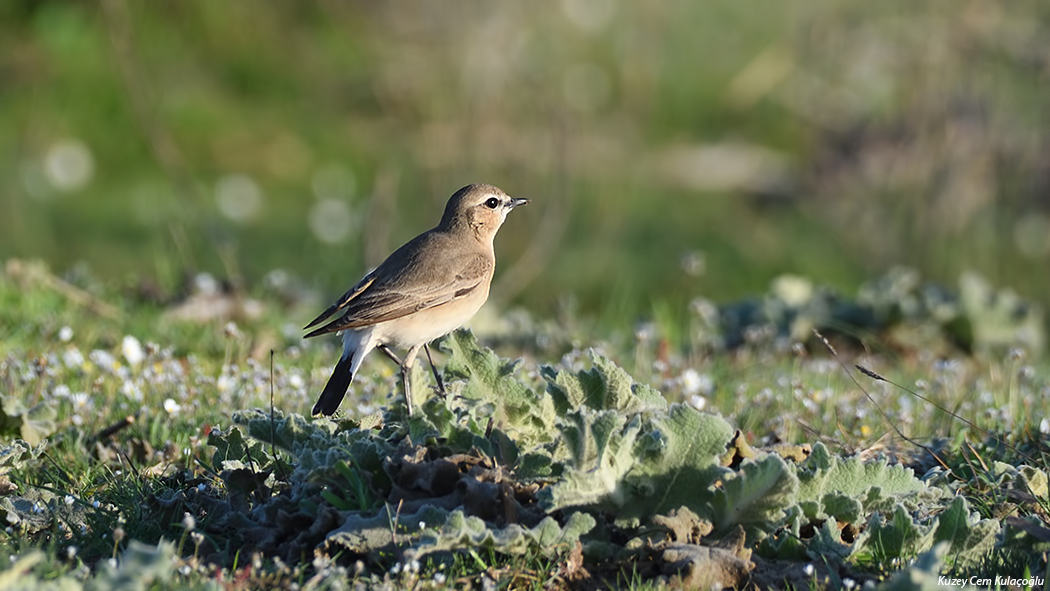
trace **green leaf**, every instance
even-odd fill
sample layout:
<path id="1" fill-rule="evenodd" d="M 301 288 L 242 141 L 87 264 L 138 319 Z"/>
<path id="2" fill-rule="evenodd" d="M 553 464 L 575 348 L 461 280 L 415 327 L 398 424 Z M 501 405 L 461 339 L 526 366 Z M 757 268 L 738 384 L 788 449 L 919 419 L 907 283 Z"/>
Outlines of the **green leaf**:
<path id="1" fill-rule="evenodd" d="M 31 445 L 25 441 L 20 439 L 16 439 L 8 445 L 0 445 L 0 475 L 6 474 L 12 470 L 22 468 L 35 459 L 42 453 L 47 444 L 46 440 L 35 446 Z"/>
<path id="2" fill-rule="evenodd" d="M 845 459 L 831 455 L 825 446 L 819 442 L 814 445 L 813 452 L 798 468 L 799 487 L 798 492 L 799 503 L 812 521 L 829 517 L 828 509 L 823 504 L 825 499 L 837 503 L 842 496 L 872 501 L 863 505 L 863 512 L 869 513 L 878 507 L 870 506 L 878 499 L 888 499 L 890 508 L 902 496 L 926 490 L 926 485 L 914 476 L 913 471 L 898 465 L 890 466 L 887 461 L 865 462 L 856 457 Z M 843 508 L 840 503 L 830 508 L 840 516 L 852 515 L 856 513 L 851 508 L 845 513 L 840 512 Z M 830 493 L 837 496 L 827 497 Z"/>
<path id="3" fill-rule="evenodd" d="M 821 504 L 825 513 L 831 518 L 844 523 L 859 523 L 863 516 L 864 506 L 859 500 L 848 495 L 836 492 L 824 494 L 821 500 Z"/>
<path id="4" fill-rule="evenodd" d="M 37 446 L 55 431 L 56 408 L 42 401 L 28 409 L 20 399 L 0 393 L 0 435 L 7 437 L 16 437 L 20 438 L 32 446 Z"/>
<path id="5" fill-rule="evenodd" d="M 246 439 L 240 427 L 234 426 L 225 432 L 215 428 L 208 434 L 208 444 L 216 448 L 212 458 L 212 466 L 218 469 L 224 468 L 224 462 L 240 462 L 246 467 L 251 460 L 258 469 L 270 464 L 270 458 L 259 441 Z M 230 469 L 236 469 L 231 464 Z"/>
<path id="6" fill-rule="evenodd" d="M 897 505 L 891 518 L 887 521 L 877 512 L 871 519 L 866 530 L 854 542 L 850 557 L 863 564 L 875 564 L 889 562 L 895 559 L 906 560 L 931 549 L 935 540 L 935 524 L 924 525 L 916 523 L 902 505 Z"/>
<path id="7" fill-rule="evenodd" d="M 449 355 L 444 371 L 446 387 L 449 391 L 443 410 L 440 406 L 425 405 L 426 413 L 447 437 L 449 425 L 468 428 L 474 435 L 485 435 L 490 420 L 522 449 L 529 450 L 553 440 L 556 415 L 553 401 L 549 395 L 536 393 L 515 377 L 521 360 L 502 359 L 491 350 L 480 346 L 476 338 L 469 330 L 459 329 L 439 341 L 439 347 Z"/>
<path id="8" fill-rule="evenodd" d="M 132 539 L 115 567 L 107 563 L 96 577 L 90 580 L 86 588 L 90 590 L 100 590 L 118 589 L 130 591 L 146 590 L 158 583 L 165 583 L 171 579 L 175 571 L 176 550 L 173 543 L 163 540 L 155 547 Z"/>
<path id="9" fill-rule="evenodd" d="M 652 516 L 685 506 L 702 517 L 711 518 L 712 485 L 729 471 L 718 462 L 732 436 L 733 430 L 721 417 L 704 414 L 686 405 L 673 405 L 667 413 L 661 412 L 645 420 L 638 416 L 625 424 L 623 415 L 612 411 L 589 411 L 586 406 L 569 416 L 572 422 L 563 427 L 563 435 L 573 454 L 573 462 L 566 468 L 561 481 L 541 491 L 539 496 L 542 506 L 549 511 L 570 507 L 589 507 L 605 510 L 615 515 L 620 523 L 635 524 Z"/>
<path id="10" fill-rule="evenodd" d="M 491 527 L 480 518 L 467 516 L 460 510 L 452 512 L 440 530 L 427 530 L 415 550 L 417 557 L 436 552 L 472 548 L 485 548 L 517 556 L 531 550 L 538 551 L 547 556 L 564 552 L 576 544 L 580 536 L 591 530 L 597 523 L 590 514 L 578 512 L 569 515 L 567 523 L 561 527 L 553 517 L 545 518 L 533 528 L 526 528 L 515 523 L 502 528 Z"/>
<path id="11" fill-rule="evenodd" d="M 388 505 L 382 508 L 375 515 L 367 516 L 357 512 L 347 514 L 341 526 L 327 534 L 324 542 L 333 556 L 340 547 L 354 554 L 369 555 L 376 559 L 393 550 L 395 539 L 400 543 L 416 543 L 427 528 L 439 528 L 445 524 L 449 515 L 448 511 L 427 504 L 412 513 L 401 513 Z"/>
<path id="12" fill-rule="evenodd" d="M 634 383 L 629 374 L 610 360 L 592 350 L 590 354 L 592 365 L 591 369 L 574 373 L 560 372 L 549 366 L 541 367 L 541 373 L 548 383 L 547 390 L 552 397 L 559 415 L 564 415 L 585 406 L 597 410 L 615 410 L 628 415 L 651 410 L 666 410 L 667 402 L 660 393 L 646 385 Z"/>
<path id="13" fill-rule="evenodd" d="M 622 495 L 627 491 L 622 486 L 624 478 L 637 461 L 634 446 L 640 427 L 640 422 L 635 420 L 625 427 L 626 418 L 621 414 L 611 411 L 592 411 L 585 406 L 570 415 L 560 427 L 563 438 L 571 456 L 570 468 L 566 469 L 561 480 L 540 492 L 541 501 L 548 512 L 568 507 L 607 507 L 618 508 L 630 501 Z"/>
<path id="14" fill-rule="evenodd" d="M 948 543 L 941 542 L 931 549 L 920 554 L 909 567 L 898 572 L 891 577 L 889 581 L 879 587 L 883 591 L 932 591 L 947 588 L 955 588 L 963 586 L 968 579 L 960 577 L 965 580 L 948 579 L 953 582 L 945 583 L 945 577 L 941 574 L 944 566 L 944 557 L 948 549 Z"/>
<path id="15" fill-rule="evenodd" d="M 976 514 L 971 516 L 968 504 L 964 497 L 956 496 L 952 501 L 947 510 L 938 515 L 934 541 L 950 543 L 947 556 L 958 563 L 966 565 L 979 563 L 992 551 L 1001 528 L 998 521 L 990 519 L 981 519 Z"/>
<path id="16" fill-rule="evenodd" d="M 726 477 L 722 488 L 715 491 L 712 501 L 714 522 L 719 531 L 726 531 L 738 524 L 743 526 L 749 540 L 761 539 L 767 533 L 780 525 L 786 509 L 794 503 L 798 487 L 798 480 L 794 473 L 779 456 L 768 454 L 760 459 L 745 461 L 737 472 Z"/>

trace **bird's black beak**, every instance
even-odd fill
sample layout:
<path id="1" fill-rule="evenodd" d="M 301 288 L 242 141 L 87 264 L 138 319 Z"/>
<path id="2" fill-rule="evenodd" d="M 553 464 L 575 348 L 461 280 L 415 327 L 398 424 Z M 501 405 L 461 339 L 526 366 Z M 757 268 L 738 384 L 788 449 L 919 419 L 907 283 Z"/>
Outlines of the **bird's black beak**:
<path id="1" fill-rule="evenodd" d="M 510 208 L 513 209 L 519 206 L 526 205 L 530 202 L 528 199 L 520 198 L 511 198 L 510 204 Z"/>

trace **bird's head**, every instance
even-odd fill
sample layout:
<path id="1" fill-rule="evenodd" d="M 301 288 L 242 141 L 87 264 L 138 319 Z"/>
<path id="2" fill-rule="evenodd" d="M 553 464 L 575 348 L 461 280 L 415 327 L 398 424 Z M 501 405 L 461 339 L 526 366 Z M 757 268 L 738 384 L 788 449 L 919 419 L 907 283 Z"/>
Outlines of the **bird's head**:
<path id="1" fill-rule="evenodd" d="M 479 238 L 491 240 L 504 221 L 508 213 L 516 207 L 530 203 L 527 199 L 509 197 L 504 191 L 494 186 L 483 184 L 472 184 L 462 188 L 451 196 L 446 206 L 439 228 L 449 230 L 455 227 L 470 227 Z"/>

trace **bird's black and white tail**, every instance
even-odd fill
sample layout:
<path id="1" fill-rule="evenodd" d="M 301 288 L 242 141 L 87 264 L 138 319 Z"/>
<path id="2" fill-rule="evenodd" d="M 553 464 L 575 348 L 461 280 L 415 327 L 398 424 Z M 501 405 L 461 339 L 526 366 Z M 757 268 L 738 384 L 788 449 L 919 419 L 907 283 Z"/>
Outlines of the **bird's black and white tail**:
<path id="1" fill-rule="evenodd" d="M 343 399 L 354 376 L 352 372 L 352 364 L 355 354 L 353 352 L 340 359 L 324 389 L 312 410 L 313 415 L 321 414 L 327 416 L 334 414 Z"/>

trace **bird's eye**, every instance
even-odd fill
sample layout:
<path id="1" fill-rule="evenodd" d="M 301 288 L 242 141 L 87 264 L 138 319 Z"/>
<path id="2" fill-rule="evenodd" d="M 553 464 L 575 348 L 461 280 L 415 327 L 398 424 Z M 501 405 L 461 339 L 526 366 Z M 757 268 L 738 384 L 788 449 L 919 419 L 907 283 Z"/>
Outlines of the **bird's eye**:
<path id="1" fill-rule="evenodd" d="M 491 209 L 496 209 L 500 203 L 498 199 L 494 197 L 490 197 L 489 199 L 485 201 L 484 205 Z"/>

